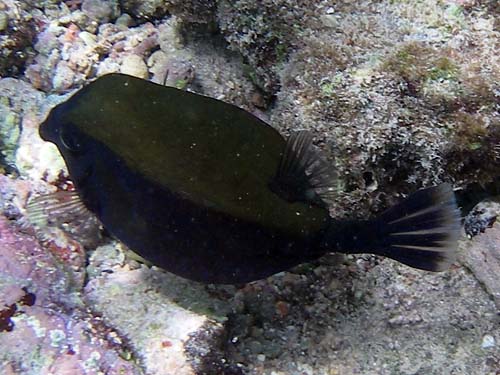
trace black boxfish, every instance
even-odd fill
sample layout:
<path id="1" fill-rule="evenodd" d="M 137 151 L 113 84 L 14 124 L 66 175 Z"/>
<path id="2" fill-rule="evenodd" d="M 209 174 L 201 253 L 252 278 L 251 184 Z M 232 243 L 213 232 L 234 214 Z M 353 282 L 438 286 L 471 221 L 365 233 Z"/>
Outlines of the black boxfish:
<path id="1" fill-rule="evenodd" d="M 79 197 L 86 208 L 95 214 L 109 232 L 138 254 L 153 264 L 183 277 L 206 283 L 244 283 L 263 278 L 305 262 L 314 260 L 329 252 L 370 253 L 386 256 L 413 267 L 433 271 L 443 271 L 453 262 L 460 230 L 460 216 L 451 187 L 445 184 L 420 190 L 374 219 L 355 221 L 334 220 L 329 214 L 328 203 L 335 198 L 336 175 L 312 144 L 312 137 L 307 131 L 296 132 L 286 139 L 270 126 L 242 109 L 218 100 L 120 74 L 108 74 L 97 79 L 54 108 L 39 129 L 42 139 L 56 144 L 65 161 Z"/>

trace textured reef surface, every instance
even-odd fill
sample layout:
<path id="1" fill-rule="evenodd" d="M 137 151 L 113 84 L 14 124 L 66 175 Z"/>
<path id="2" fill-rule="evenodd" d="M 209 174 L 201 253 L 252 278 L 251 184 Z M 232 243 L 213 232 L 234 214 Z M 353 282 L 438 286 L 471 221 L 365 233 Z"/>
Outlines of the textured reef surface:
<path id="1" fill-rule="evenodd" d="M 500 225 L 493 220 L 499 215 L 500 179 L 500 114 L 499 3 L 491 0 L 324 1 L 286 0 L 150 0 L 98 0 L 32 1 L 0 0 L 0 372 L 7 374 L 321 374 L 498 374 L 500 359 Z M 82 232 L 65 226 L 35 228 L 26 223 L 26 204 L 32 196 L 73 188 L 63 161 L 54 146 L 38 138 L 38 127 L 51 108 L 96 77 L 112 72 L 121 72 L 220 99 L 246 109 L 284 133 L 305 128 L 313 132 L 316 142 L 339 172 L 339 196 L 330 213 L 337 218 L 365 218 L 380 211 L 416 189 L 445 181 L 454 184 L 465 215 L 482 199 L 467 218 L 467 232 L 475 237 L 461 239 L 458 262 L 448 271 L 437 274 L 422 272 L 373 256 L 331 256 L 251 284 L 221 287 L 200 285 L 137 262 L 124 248 L 104 233 L 98 223 Z"/>

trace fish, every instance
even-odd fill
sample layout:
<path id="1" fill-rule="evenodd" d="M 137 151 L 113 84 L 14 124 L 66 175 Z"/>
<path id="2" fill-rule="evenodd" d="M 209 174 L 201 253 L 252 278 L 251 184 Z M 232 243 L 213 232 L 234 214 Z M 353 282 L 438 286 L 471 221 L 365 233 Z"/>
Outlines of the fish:
<path id="1" fill-rule="evenodd" d="M 203 283 L 224 284 L 242 284 L 265 278 L 303 263 L 316 260 L 328 253 L 362 254 L 369 253 L 391 258 L 414 268 L 431 271 L 444 271 L 454 262 L 460 231 L 460 216 L 451 185 L 446 183 L 420 190 L 378 216 L 364 220 L 339 220 L 330 215 L 329 207 L 339 194 L 337 173 L 313 143 L 313 136 L 307 131 L 294 132 L 286 138 L 273 127 L 245 110 L 216 99 L 118 73 L 112 73 L 100 77 L 83 87 L 66 101 L 54 107 L 38 129 L 44 140 L 55 144 L 64 159 L 78 199 L 65 198 L 66 207 L 84 209 L 94 213 L 108 232 L 151 264 L 182 277 Z M 43 198 L 34 205 L 39 207 Z"/>

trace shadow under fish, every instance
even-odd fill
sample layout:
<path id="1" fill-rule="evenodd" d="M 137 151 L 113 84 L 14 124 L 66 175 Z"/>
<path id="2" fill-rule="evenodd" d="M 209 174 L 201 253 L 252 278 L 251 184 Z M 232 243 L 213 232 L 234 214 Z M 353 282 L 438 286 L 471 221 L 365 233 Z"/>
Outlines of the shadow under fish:
<path id="1" fill-rule="evenodd" d="M 163 86 L 122 74 L 109 74 L 98 79 L 80 90 L 67 101 L 55 107 L 40 127 L 40 135 L 45 140 L 55 143 L 64 158 L 80 199 L 67 207 L 85 208 L 93 212 L 109 232 L 152 264 L 186 278 L 207 283 L 243 283 L 261 279 L 304 262 L 312 261 L 330 252 L 353 253 L 371 253 L 386 256 L 415 268 L 433 271 L 445 270 L 454 260 L 460 229 L 460 216 L 451 187 L 447 184 L 420 190 L 374 219 L 359 221 L 340 221 L 329 217 L 328 204 L 335 197 L 336 176 L 328 164 L 313 147 L 309 132 L 298 132 L 285 139 L 272 127 L 240 108 L 211 98 Z M 38 199 L 36 206 L 43 204 L 43 199 Z"/>

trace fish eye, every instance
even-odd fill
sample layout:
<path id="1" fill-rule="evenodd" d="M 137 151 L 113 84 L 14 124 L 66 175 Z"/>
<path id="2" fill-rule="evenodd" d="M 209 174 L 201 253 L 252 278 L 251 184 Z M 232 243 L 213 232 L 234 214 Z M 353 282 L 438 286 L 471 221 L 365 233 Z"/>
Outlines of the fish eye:
<path id="1" fill-rule="evenodd" d="M 61 127 L 60 134 L 60 140 L 63 146 L 68 150 L 73 153 L 77 154 L 83 152 L 83 143 L 82 137 L 78 136 L 77 132 L 74 131 L 74 127 L 69 124 L 65 124 L 67 125 Z"/>

